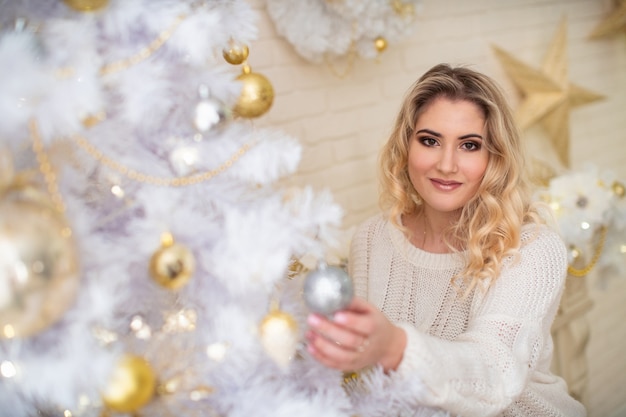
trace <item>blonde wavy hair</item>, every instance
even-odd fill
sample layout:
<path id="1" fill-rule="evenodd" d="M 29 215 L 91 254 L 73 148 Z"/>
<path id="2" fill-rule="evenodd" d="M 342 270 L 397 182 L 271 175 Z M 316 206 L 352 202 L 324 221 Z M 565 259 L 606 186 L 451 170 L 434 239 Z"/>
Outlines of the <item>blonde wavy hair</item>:
<path id="1" fill-rule="evenodd" d="M 448 243 L 452 250 L 464 249 L 467 255 L 465 267 L 459 275 L 468 285 L 468 292 L 484 279 L 496 279 L 500 272 L 504 258 L 510 255 L 516 256 L 520 245 L 521 226 L 526 223 L 542 223 L 541 217 L 532 201 L 530 184 L 524 168 L 524 155 L 520 141 L 520 136 L 510 108 L 500 87 L 490 77 L 465 67 L 452 67 L 446 64 L 440 64 L 430 69 L 411 86 L 406 95 L 392 131 L 380 155 L 380 204 L 391 222 L 406 234 L 411 233 L 399 221 L 401 214 L 419 213 L 422 209 L 422 198 L 413 187 L 408 174 L 408 153 L 410 140 L 414 139 L 414 129 L 420 116 L 434 99 L 442 96 L 454 100 L 466 100 L 476 104 L 485 113 L 486 137 L 483 142 L 489 154 L 488 164 L 477 193 L 461 210 L 460 219 L 447 231 L 448 241 L 464 242 L 464 248 L 454 248 Z"/>

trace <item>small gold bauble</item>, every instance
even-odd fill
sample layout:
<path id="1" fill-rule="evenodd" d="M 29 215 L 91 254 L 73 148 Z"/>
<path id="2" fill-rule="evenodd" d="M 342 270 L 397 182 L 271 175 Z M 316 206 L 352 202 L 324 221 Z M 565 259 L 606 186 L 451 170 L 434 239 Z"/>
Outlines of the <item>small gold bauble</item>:
<path id="1" fill-rule="evenodd" d="M 84 12 L 93 11 L 100 9 L 104 7 L 108 4 L 108 0 L 63 0 L 67 5 L 76 10 Z"/>
<path id="2" fill-rule="evenodd" d="M 387 41 L 384 37 L 380 36 L 374 40 L 374 45 L 376 49 L 379 53 L 383 52 L 387 47 L 388 46 Z"/>
<path id="3" fill-rule="evenodd" d="M 612 184 L 612 190 L 614 194 L 620 198 L 623 198 L 625 195 L 625 188 L 623 184 L 617 181 Z"/>
<path id="4" fill-rule="evenodd" d="M 251 72 L 250 67 L 245 66 L 242 74 L 235 78 L 243 84 L 240 96 L 233 110 L 236 115 L 246 118 L 253 118 L 258 117 L 266 113 L 272 105 L 274 97 L 274 91 L 271 83 L 266 77 L 258 73 Z"/>
<path id="5" fill-rule="evenodd" d="M 243 44 L 239 44 L 233 41 L 231 41 L 228 47 L 223 49 L 223 56 L 225 60 L 229 63 L 233 65 L 238 65 L 243 63 L 247 58 L 249 54 L 249 49 L 247 45 Z"/>
<path id="6" fill-rule="evenodd" d="M 194 272 L 195 266 L 195 260 L 191 251 L 186 247 L 182 245 L 174 243 L 173 239 L 170 234 L 164 234 L 161 247 L 154 254 L 151 259 L 149 269 L 151 275 L 156 282 L 164 287 L 172 290 L 179 289 L 189 281 Z"/>
<path id="7" fill-rule="evenodd" d="M 153 370 L 150 364 L 141 357 L 133 355 L 126 355 L 120 361 L 114 370 L 102 396 L 103 401 L 106 407 L 111 410 L 124 413 L 130 413 L 135 412 L 148 403 L 154 396 L 156 385 L 156 378 Z"/>
<path id="8" fill-rule="evenodd" d="M 0 196 L 0 338 L 25 337 L 42 331 L 61 318 L 75 300 L 79 285 L 79 276 L 76 246 L 64 217 L 53 207 L 45 194 L 30 186 L 16 186 L 6 190 Z"/>

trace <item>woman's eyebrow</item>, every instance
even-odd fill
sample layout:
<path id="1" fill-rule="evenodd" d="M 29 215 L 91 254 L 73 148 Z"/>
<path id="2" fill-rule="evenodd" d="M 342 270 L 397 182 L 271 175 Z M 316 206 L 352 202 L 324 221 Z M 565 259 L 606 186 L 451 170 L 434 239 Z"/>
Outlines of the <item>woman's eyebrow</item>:
<path id="1" fill-rule="evenodd" d="M 416 130 L 416 134 L 422 133 L 426 133 L 437 137 L 442 137 L 442 135 L 441 134 L 436 132 L 429 129 L 421 129 L 417 131 Z"/>
<path id="2" fill-rule="evenodd" d="M 422 133 L 426 133 L 430 135 L 438 137 L 442 137 L 442 134 L 436 132 L 429 129 L 421 129 L 417 131 L 416 130 L 416 134 Z M 459 137 L 460 138 L 457 139 L 462 140 L 470 138 L 477 138 L 483 140 L 483 139 L 482 135 L 474 133 L 470 133 Z"/>
<path id="3" fill-rule="evenodd" d="M 467 134 L 460 137 L 458 138 L 461 140 L 471 138 L 478 138 L 482 140 L 483 140 L 483 137 L 481 135 L 473 133 L 469 134 Z"/>

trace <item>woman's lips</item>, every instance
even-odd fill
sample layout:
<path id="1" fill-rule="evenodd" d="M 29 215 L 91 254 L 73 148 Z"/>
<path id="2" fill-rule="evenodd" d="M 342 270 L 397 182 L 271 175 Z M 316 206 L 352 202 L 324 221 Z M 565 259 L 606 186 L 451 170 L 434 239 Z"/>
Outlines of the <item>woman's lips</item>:
<path id="1" fill-rule="evenodd" d="M 463 184 L 455 181 L 447 181 L 439 179 L 431 179 L 431 182 L 436 189 L 443 191 L 452 191 L 456 189 L 462 185 Z"/>

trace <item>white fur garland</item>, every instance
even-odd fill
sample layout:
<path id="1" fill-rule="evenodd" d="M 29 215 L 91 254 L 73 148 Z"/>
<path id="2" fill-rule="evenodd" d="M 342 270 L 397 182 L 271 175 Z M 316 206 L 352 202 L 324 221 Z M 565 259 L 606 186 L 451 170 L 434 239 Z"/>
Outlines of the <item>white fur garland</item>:
<path id="1" fill-rule="evenodd" d="M 377 37 L 381 37 L 391 44 L 399 41 L 411 33 L 415 24 L 415 17 L 422 0 L 313 0 L 301 1 L 267 0 L 267 10 L 276 27 L 277 31 L 293 45 L 297 53 L 311 62 L 318 63 L 355 53 L 364 58 L 372 59 L 379 55 L 374 43 Z"/>

